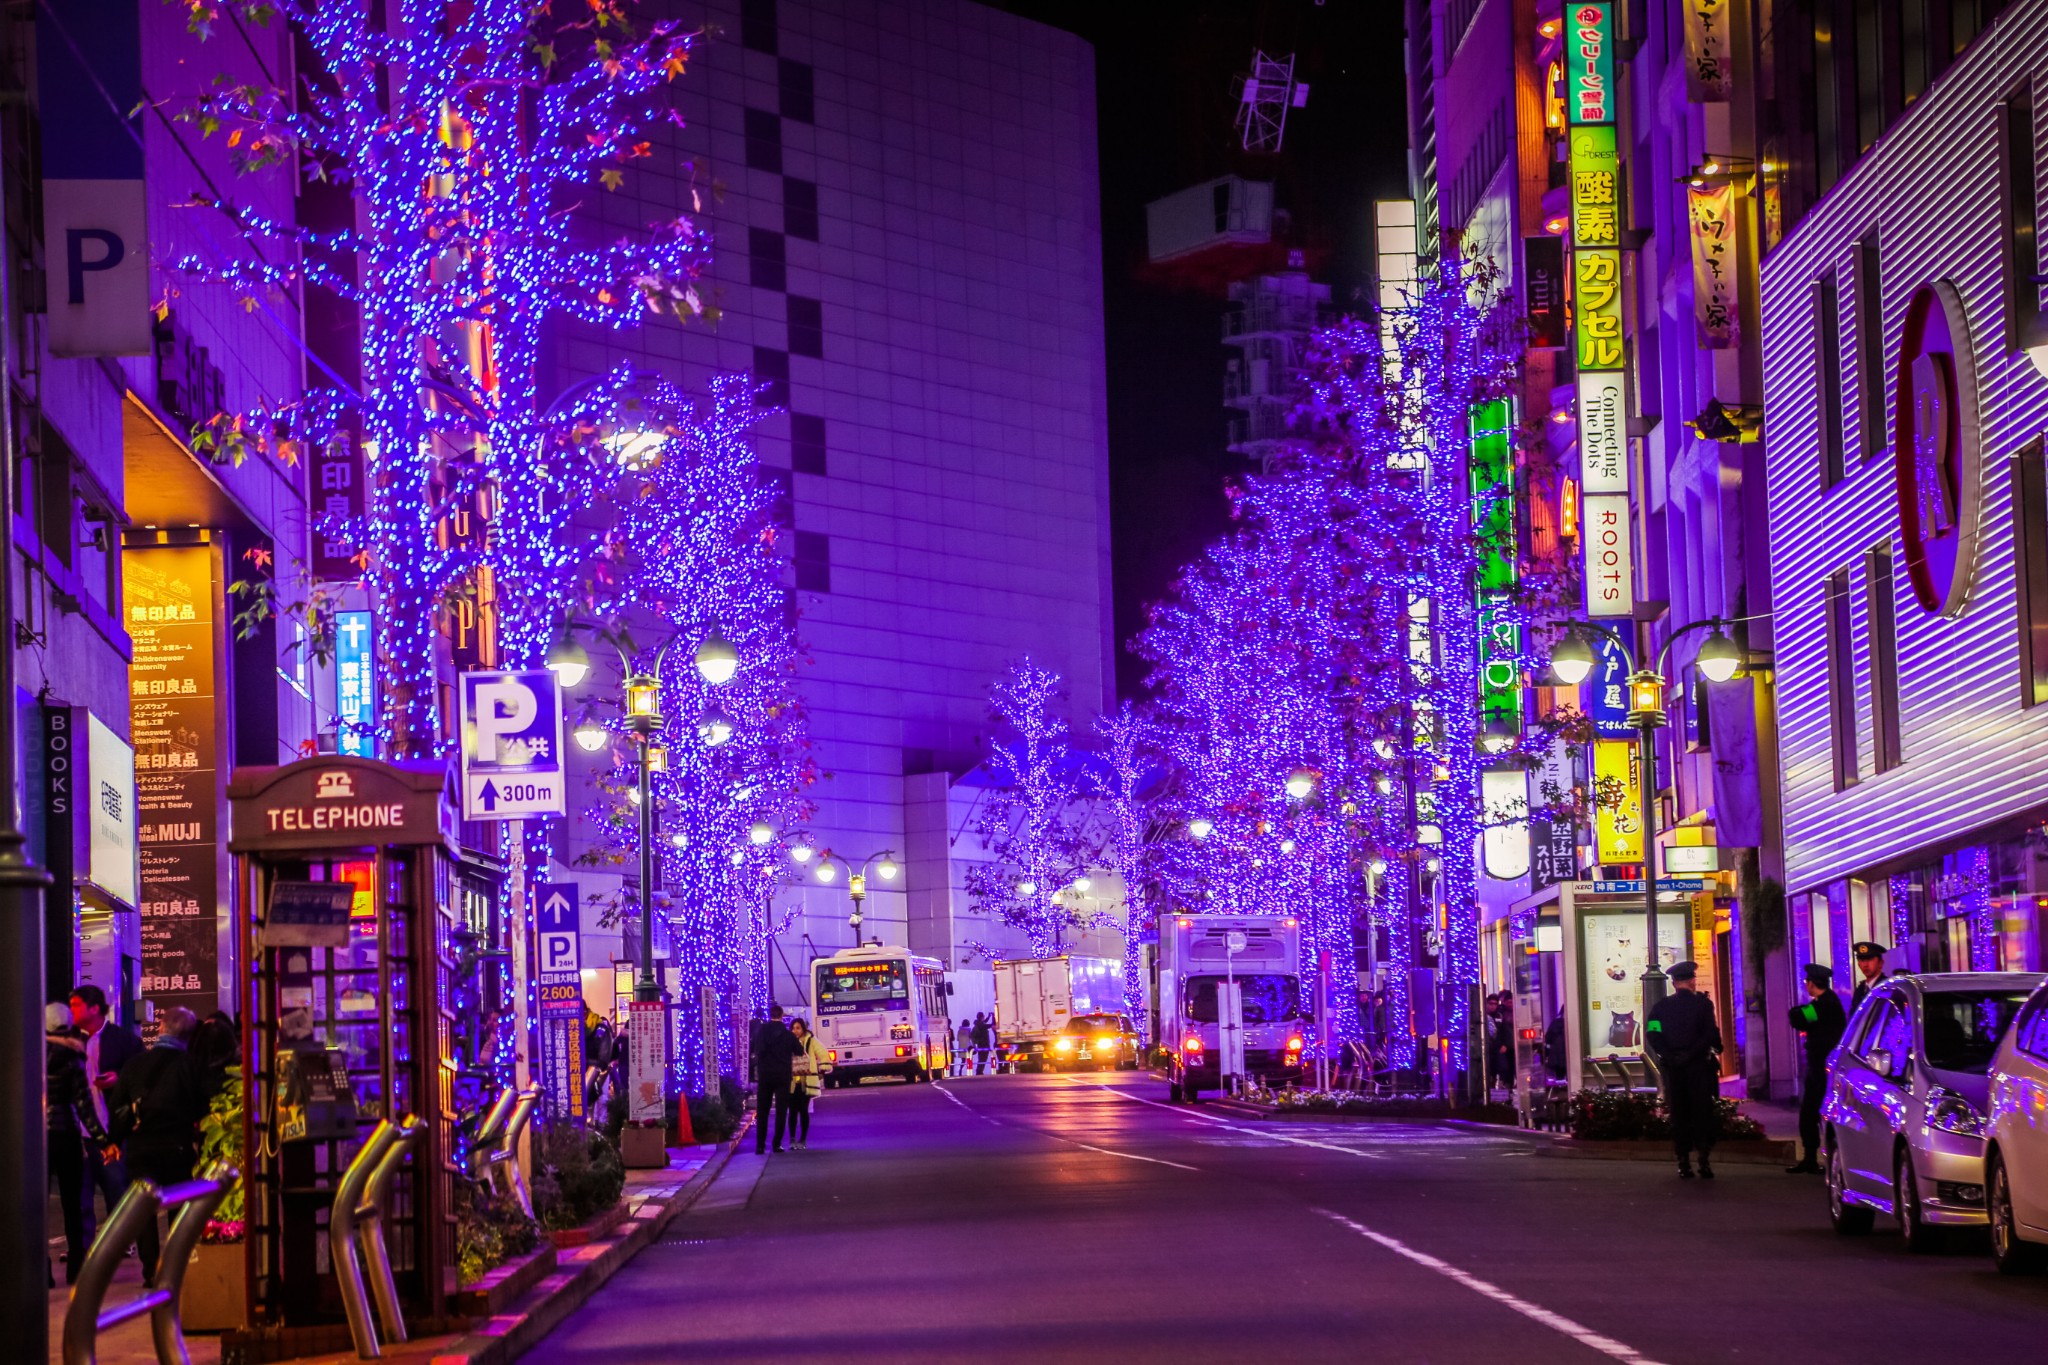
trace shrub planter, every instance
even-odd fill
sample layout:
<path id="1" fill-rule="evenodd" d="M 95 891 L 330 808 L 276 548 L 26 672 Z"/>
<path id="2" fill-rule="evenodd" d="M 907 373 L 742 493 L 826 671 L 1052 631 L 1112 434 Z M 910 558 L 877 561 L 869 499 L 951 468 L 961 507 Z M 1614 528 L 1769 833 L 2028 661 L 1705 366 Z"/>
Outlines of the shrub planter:
<path id="1" fill-rule="evenodd" d="M 494 1316 L 536 1284 L 556 1271 L 558 1264 L 557 1244 L 544 1239 L 536 1250 L 511 1258 L 487 1272 L 476 1282 L 461 1289 L 450 1300 L 450 1311 L 474 1319 Z"/>
<path id="2" fill-rule="evenodd" d="M 183 1280 L 180 1302 L 180 1317 L 185 1330 L 197 1332 L 220 1332 L 243 1327 L 248 1317 L 243 1245 L 239 1243 L 201 1243 L 195 1246 Z"/>
<path id="3" fill-rule="evenodd" d="M 557 1250 L 567 1250 L 585 1245 L 607 1235 L 628 1217 L 630 1209 L 623 1197 L 617 1204 L 575 1228 L 553 1230 L 545 1234 Z"/>

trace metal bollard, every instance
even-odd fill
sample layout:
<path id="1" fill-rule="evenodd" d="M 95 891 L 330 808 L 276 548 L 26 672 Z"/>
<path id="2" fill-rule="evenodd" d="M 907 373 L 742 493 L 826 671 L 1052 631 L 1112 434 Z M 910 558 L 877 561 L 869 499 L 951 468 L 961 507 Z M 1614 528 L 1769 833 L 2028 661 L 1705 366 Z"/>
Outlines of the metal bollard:
<path id="1" fill-rule="evenodd" d="M 531 1084 L 518 1098 L 507 1124 L 502 1146 L 492 1152 L 491 1163 L 495 1181 L 502 1193 L 512 1195 L 529 1219 L 534 1215 L 530 1191 L 518 1161 L 517 1150 L 520 1138 L 530 1120 L 541 1095 L 541 1087 Z"/>
<path id="2" fill-rule="evenodd" d="M 387 1148 L 368 1179 L 356 1215 L 358 1221 L 356 1231 L 357 1244 L 386 1338 L 396 1344 L 409 1340 L 401 1309 L 383 1230 L 384 1203 L 395 1174 L 426 1131 L 426 1124 L 409 1114 L 398 1125 L 396 1139 Z"/>
<path id="3" fill-rule="evenodd" d="M 506 1085 L 480 1125 L 474 1137 L 469 1157 L 471 1178 L 481 1181 L 488 1181 L 496 1150 L 517 1101 L 518 1093 L 512 1085 Z"/>
<path id="4" fill-rule="evenodd" d="M 217 1162 L 200 1178 L 163 1189 L 146 1179 L 133 1182 L 86 1255 L 68 1307 L 62 1334 L 62 1365 L 95 1365 L 98 1332 L 147 1312 L 151 1314 L 154 1349 L 159 1365 L 190 1365 L 178 1307 L 183 1278 L 199 1236 L 238 1174 L 234 1168 Z M 160 1208 L 178 1208 L 163 1246 L 155 1283 L 134 1300 L 103 1311 L 101 1305 L 125 1251 Z"/>
<path id="5" fill-rule="evenodd" d="M 357 1215 L 368 1183 L 387 1151 L 399 1140 L 399 1129 L 387 1120 L 381 1120 L 346 1169 L 336 1189 L 328 1226 L 329 1250 L 357 1354 L 362 1359 L 377 1359 L 381 1354 L 358 1253 L 356 1233 Z"/>

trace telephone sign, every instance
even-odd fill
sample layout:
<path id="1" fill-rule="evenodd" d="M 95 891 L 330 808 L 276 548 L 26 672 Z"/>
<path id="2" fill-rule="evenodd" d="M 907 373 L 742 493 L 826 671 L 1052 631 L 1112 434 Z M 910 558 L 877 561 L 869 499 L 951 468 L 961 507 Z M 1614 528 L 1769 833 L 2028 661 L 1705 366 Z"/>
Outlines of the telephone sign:
<path id="1" fill-rule="evenodd" d="M 565 781 L 562 756 L 563 722 L 557 678 L 550 670 L 464 672 L 460 677 L 461 715 L 461 757 L 464 817 L 470 820 L 512 819 L 565 813 Z"/>

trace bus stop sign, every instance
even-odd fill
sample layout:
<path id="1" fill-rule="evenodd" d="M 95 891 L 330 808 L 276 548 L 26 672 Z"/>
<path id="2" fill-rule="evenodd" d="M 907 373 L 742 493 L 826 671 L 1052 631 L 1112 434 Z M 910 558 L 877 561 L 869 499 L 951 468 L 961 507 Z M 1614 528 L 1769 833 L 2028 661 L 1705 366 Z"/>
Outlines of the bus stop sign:
<path id="1" fill-rule="evenodd" d="M 565 780 L 562 755 L 563 721 L 558 682 L 551 670 L 467 672 L 460 676 L 461 720 L 461 770 L 464 819 L 494 820 L 565 814 Z"/>

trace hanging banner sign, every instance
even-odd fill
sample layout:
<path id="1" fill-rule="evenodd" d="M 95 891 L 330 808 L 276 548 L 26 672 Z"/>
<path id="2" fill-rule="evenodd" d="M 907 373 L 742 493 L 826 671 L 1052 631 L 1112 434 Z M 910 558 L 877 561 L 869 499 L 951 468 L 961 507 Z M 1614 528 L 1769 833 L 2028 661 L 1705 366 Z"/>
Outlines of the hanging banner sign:
<path id="1" fill-rule="evenodd" d="M 1581 372 L 1576 379 L 1582 492 L 1591 495 L 1628 492 L 1628 470 L 1627 427 L 1624 372 L 1618 371 Z"/>
<path id="2" fill-rule="evenodd" d="M 1694 271 L 1695 309 L 1700 345 L 1708 349 L 1727 349 L 1739 344 L 1739 308 L 1737 262 L 1736 189 L 1731 183 L 1689 187 L 1688 200 Z"/>
<path id="3" fill-rule="evenodd" d="M 1588 691 L 1587 714 L 1593 723 L 1596 736 L 1603 738 L 1622 738 L 1634 733 L 1627 719 L 1629 708 L 1627 684 L 1628 664 L 1620 643 L 1600 634 L 1592 641 L 1596 656 L 1595 668 L 1584 684 Z"/>
<path id="4" fill-rule="evenodd" d="M 1594 747 L 1596 861 L 1604 865 L 1642 862 L 1644 853 L 1639 748 L 1632 740 L 1597 740 Z"/>
<path id="5" fill-rule="evenodd" d="M 1589 617 L 1630 617 L 1634 614 L 1632 542 L 1629 503 L 1627 495 L 1605 494 L 1584 497 L 1584 577 Z"/>
<path id="6" fill-rule="evenodd" d="M 1583 248 L 1574 253 L 1574 307 L 1578 368 L 1583 371 L 1623 369 L 1625 360 L 1622 297 L 1621 253 L 1615 249 Z"/>
<path id="7" fill-rule="evenodd" d="M 1555 236 L 1526 237 L 1523 242 L 1523 292 L 1526 302 L 1530 347 L 1561 348 L 1566 344 L 1566 316 L 1567 304 L 1562 240 Z"/>
<path id="8" fill-rule="evenodd" d="M 1576 126 L 1569 130 L 1569 154 L 1568 167 L 1571 189 L 1572 243 L 1578 247 L 1618 247 L 1622 183 L 1621 162 L 1614 125 Z"/>
<path id="9" fill-rule="evenodd" d="M 1523 768 L 1489 769 L 1482 772 L 1482 805 L 1485 823 L 1482 839 L 1483 865 L 1487 876 L 1501 880 L 1515 880 L 1528 875 L 1531 869 L 1531 825 L 1527 818 L 1529 807 L 1528 773 Z"/>
<path id="10" fill-rule="evenodd" d="M 1603 0 L 1599 3 L 1566 3 L 1564 57 L 1568 86 L 1567 112 L 1571 124 L 1612 123 L 1615 116 L 1612 5 Z"/>
<path id="11" fill-rule="evenodd" d="M 1683 0 L 1688 98 L 1695 103 L 1724 103 L 1732 98 L 1732 48 L 1728 0 Z"/>
<path id="12" fill-rule="evenodd" d="M 315 447 L 310 454 L 308 476 L 313 495 L 311 539 L 313 575 L 326 581 L 349 581 L 363 578 L 366 564 L 356 541 L 357 526 L 364 512 L 361 455 L 352 434 L 344 431 L 335 434 Z"/>

